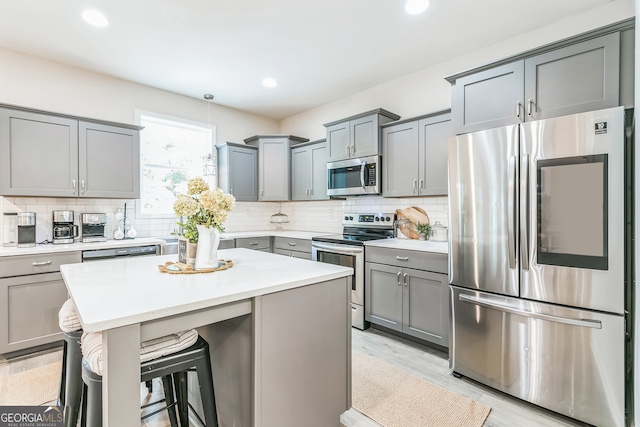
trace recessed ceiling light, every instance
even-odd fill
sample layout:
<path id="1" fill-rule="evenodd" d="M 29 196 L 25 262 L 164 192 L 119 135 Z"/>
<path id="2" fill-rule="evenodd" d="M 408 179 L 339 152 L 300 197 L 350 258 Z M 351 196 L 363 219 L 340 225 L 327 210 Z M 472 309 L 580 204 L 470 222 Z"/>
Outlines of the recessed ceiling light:
<path id="1" fill-rule="evenodd" d="M 429 7 L 430 1 L 428 0 L 408 0 L 405 6 L 405 11 L 410 14 L 417 14 L 421 13 Z"/>
<path id="2" fill-rule="evenodd" d="M 278 83 L 275 79 L 271 78 L 265 78 L 262 82 L 263 86 L 271 88 L 271 87 L 275 87 L 279 84 Z"/>
<path id="3" fill-rule="evenodd" d="M 109 23 L 105 15 L 100 12 L 96 10 L 86 10 L 81 15 L 84 20 L 88 23 L 94 26 L 99 27 L 106 27 Z"/>

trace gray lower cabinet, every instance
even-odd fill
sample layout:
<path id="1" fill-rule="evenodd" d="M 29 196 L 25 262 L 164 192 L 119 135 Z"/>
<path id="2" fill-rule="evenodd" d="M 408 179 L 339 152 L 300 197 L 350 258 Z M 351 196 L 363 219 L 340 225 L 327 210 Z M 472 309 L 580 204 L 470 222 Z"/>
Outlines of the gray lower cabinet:
<path id="1" fill-rule="evenodd" d="M 387 263 L 365 262 L 365 319 L 369 322 L 448 348 L 449 317 L 448 290 L 448 279 L 446 273 L 398 266 L 406 258 L 414 258 L 417 264 L 421 264 L 421 260 L 433 256 L 435 258 L 425 264 L 437 267 L 442 264 L 442 254 L 435 254 L 412 251 L 400 251 L 388 249 L 375 248 L 377 252 L 376 257 L 382 257 Z M 372 248 L 365 248 L 365 255 Z M 444 255 L 444 264 L 446 264 L 446 255 Z"/>
<path id="2" fill-rule="evenodd" d="M 312 258 L 311 240 L 294 238 L 276 237 L 274 239 L 274 253 L 287 256 L 311 260 Z"/>
<path id="3" fill-rule="evenodd" d="M 271 236 L 262 236 L 258 237 L 238 238 L 235 239 L 235 248 L 244 248 L 256 250 L 260 250 L 268 252 L 272 251 Z"/>
<path id="4" fill-rule="evenodd" d="M 518 60 L 457 78 L 447 78 L 454 83 L 452 89 L 452 108 L 455 133 L 459 134 L 528 121 L 618 106 L 620 98 L 621 35 L 618 31 L 526 57 Z"/>
<path id="5" fill-rule="evenodd" d="M 81 262 L 81 252 L 66 252 L 53 254 L 13 256 L 0 258 L 0 315 L 2 319 L 0 323 L 0 354 L 24 351 L 34 347 L 59 341 L 63 339 L 58 323 L 58 311 L 69 296 L 59 270 L 60 265 Z"/>
<path id="6" fill-rule="evenodd" d="M 258 147 L 258 201 L 288 201 L 290 198 L 290 147 L 296 143 L 307 142 L 308 139 L 290 135 L 258 135 L 244 140 L 245 144 Z"/>
<path id="7" fill-rule="evenodd" d="M 218 156 L 218 183 L 220 188 L 224 191 L 234 196 L 237 201 L 258 201 L 258 152 L 256 147 L 228 142 L 220 144 L 216 145 Z"/>
<path id="8" fill-rule="evenodd" d="M 383 151 L 383 197 L 427 196 L 444 195 L 448 194 L 448 138 L 454 135 L 451 120 L 450 110 L 439 112 L 394 124 L 385 125 L 382 129 Z"/>
<path id="9" fill-rule="evenodd" d="M 337 121 L 325 124 L 327 137 L 328 157 L 329 161 L 346 160 L 344 159 L 363 157 L 381 154 L 381 144 L 380 125 L 387 123 L 394 120 L 398 120 L 401 117 L 383 109 L 377 109 L 360 114 Z"/>
<path id="10" fill-rule="evenodd" d="M 116 198 L 140 198 L 140 180 L 139 128 L 135 126 L 100 124 L 60 115 L 49 114 L 35 110 L 0 108 L 0 195 L 17 196 Z"/>
<path id="11" fill-rule="evenodd" d="M 291 149 L 291 200 L 325 200 L 329 199 L 327 192 L 327 171 L 328 151 L 326 141 L 327 140 L 323 139 L 305 144 L 301 144 L 296 146 Z"/>

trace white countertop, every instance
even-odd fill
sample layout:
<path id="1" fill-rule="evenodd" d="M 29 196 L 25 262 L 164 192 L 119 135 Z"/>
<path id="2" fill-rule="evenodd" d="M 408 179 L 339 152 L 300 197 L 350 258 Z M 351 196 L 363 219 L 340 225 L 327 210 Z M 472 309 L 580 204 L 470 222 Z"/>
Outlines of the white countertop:
<path id="1" fill-rule="evenodd" d="M 310 240 L 312 237 L 324 235 L 336 234 L 337 233 L 319 232 L 315 232 L 288 230 L 283 231 L 268 230 L 264 231 L 257 231 L 235 232 L 226 232 L 221 234 L 221 238 L 237 238 L 256 237 L 269 236 L 291 238 L 305 239 Z"/>
<path id="2" fill-rule="evenodd" d="M 380 247 L 395 249 L 402 249 L 449 254 L 448 253 L 448 242 L 439 242 L 419 240 L 394 238 L 392 239 L 383 239 L 364 242 L 365 246 Z"/>
<path id="3" fill-rule="evenodd" d="M 78 242 L 71 244 L 43 244 L 28 248 L 8 247 L 0 247 L 0 257 L 5 256 L 43 254 L 57 252 L 66 252 L 125 247 L 148 245 L 159 245 L 165 243 L 165 240 L 157 238 L 136 238 L 134 239 L 112 240 L 108 240 L 104 242 L 98 242 L 84 243 Z"/>
<path id="4" fill-rule="evenodd" d="M 175 274 L 161 273 L 157 267 L 168 261 L 177 262 L 176 255 L 168 255 L 156 257 L 141 257 L 62 265 L 61 272 L 69 292 L 76 303 L 84 331 L 91 332 L 147 321 L 293 288 L 352 275 L 353 269 L 334 265 L 246 249 L 227 249 L 218 251 L 219 258 L 232 260 L 234 265 L 230 269 L 211 273 L 193 274 Z"/>

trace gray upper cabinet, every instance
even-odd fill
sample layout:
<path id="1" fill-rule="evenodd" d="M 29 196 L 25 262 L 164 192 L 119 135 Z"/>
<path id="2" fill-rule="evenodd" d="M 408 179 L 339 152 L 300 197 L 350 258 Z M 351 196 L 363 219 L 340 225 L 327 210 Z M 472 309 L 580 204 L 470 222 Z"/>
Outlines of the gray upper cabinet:
<path id="1" fill-rule="evenodd" d="M 327 195 L 327 170 L 326 166 L 328 159 L 328 151 L 326 139 L 319 140 L 296 146 L 291 149 L 291 200 L 326 200 L 330 198 Z"/>
<path id="2" fill-rule="evenodd" d="M 448 137 L 453 136 L 450 109 L 418 118 L 407 120 L 400 123 L 387 125 L 382 127 L 383 152 L 383 196 L 388 197 L 423 196 L 446 195 L 448 191 L 447 158 Z"/>
<path id="3" fill-rule="evenodd" d="M 139 131 L 135 130 L 86 122 L 79 122 L 79 166 L 80 196 L 96 198 L 122 198 L 135 199 L 140 197 L 140 160 Z"/>
<path id="4" fill-rule="evenodd" d="M 401 117 L 383 109 L 377 109 L 337 121 L 325 124 L 327 135 L 328 156 L 330 161 L 335 161 L 381 154 L 381 138 L 380 125 L 397 120 Z"/>
<path id="5" fill-rule="evenodd" d="M 76 118 L 24 109 L 0 108 L 0 191 L 0 195 L 16 196 L 70 197 L 115 198 L 140 198 L 140 182 L 139 127 L 82 121 Z"/>
<path id="6" fill-rule="evenodd" d="M 0 190 L 2 195 L 13 196 L 35 196 L 76 197 L 78 193 L 78 129 L 76 120 L 22 111 L 0 108 Z"/>
<path id="7" fill-rule="evenodd" d="M 258 201 L 258 155 L 256 147 L 228 142 L 220 144 L 216 145 L 218 156 L 218 183 L 220 188 L 224 191 L 234 196 L 237 201 Z"/>
<path id="8" fill-rule="evenodd" d="M 460 134 L 528 121 L 617 106 L 620 100 L 621 50 L 621 33 L 617 31 L 572 43 L 566 42 L 560 47 L 552 47 L 521 55 L 510 62 L 489 68 L 485 67 L 476 72 L 466 72 L 462 75 L 447 77 L 452 84 L 452 108 L 455 133 Z"/>
<path id="9" fill-rule="evenodd" d="M 244 140 L 246 144 L 258 147 L 258 201 L 288 201 L 290 198 L 290 147 L 296 143 L 307 142 L 309 139 L 288 135 L 258 135 Z"/>

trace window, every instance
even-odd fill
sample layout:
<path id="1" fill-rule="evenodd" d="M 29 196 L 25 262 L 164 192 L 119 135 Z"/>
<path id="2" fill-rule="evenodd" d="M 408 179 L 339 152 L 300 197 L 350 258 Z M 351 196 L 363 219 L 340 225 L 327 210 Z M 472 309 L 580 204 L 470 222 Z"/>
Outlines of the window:
<path id="1" fill-rule="evenodd" d="M 140 215 L 169 216 L 173 215 L 173 204 L 177 194 L 186 192 L 186 184 L 189 179 L 198 176 L 203 176 L 204 157 L 215 155 L 215 126 L 169 117 L 147 112 L 137 111 L 137 122 L 144 127 L 140 134 L 141 172 L 141 199 L 139 205 L 139 211 Z M 205 176 L 212 188 L 216 187 L 215 176 Z"/>

